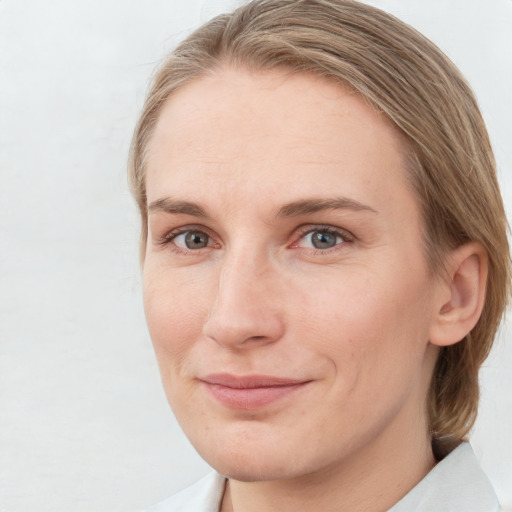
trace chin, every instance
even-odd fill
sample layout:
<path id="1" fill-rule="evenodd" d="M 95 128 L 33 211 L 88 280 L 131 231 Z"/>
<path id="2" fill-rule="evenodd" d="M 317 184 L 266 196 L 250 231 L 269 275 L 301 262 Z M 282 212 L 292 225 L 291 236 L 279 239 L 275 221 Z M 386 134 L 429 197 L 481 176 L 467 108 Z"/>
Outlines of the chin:
<path id="1" fill-rule="evenodd" d="M 278 439 L 265 435 L 265 429 L 255 429 L 255 431 L 237 435 L 233 432 L 220 438 L 207 440 L 204 436 L 199 442 L 191 438 L 192 443 L 203 459 L 219 473 L 231 479 L 246 482 L 283 480 L 297 478 L 321 469 L 322 463 L 329 457 L 328 453 L 323 456 L 315 450 L 309 453 L 307 447 L 316 444 L 311 442 L 304 442 L 294 443 L 290 436 L 285 436 Z"/>
<path id="2" fill-rule="evenodd" d="M 217 439 L 209 443 L 202 442 L 196 443 L 191 439 L 194 446 L 203 459 L 219 473 L 229 478 L 247 482 L 272 480 L 286 478 L 291 466 L 287 450 L 275 450 L 278 445 L 273 442 L 263 443 L 261 441 L 255 442 L 247 436 L 235 436 L 231 435 L 221 440 Z"/>
<path id="3" fill-rule="evenodd" d="M 205 458 L 208 463 L 219 473 L 231 479 L 246 482 L 285 480 L 297 477 L 303 474 L 299 468 L 293 468 L 289 461 L 281 462 L 275 459 L 275 457 L 270 459 L 261 453 L 256 456 L 255 454 L 244 453 L 239 456 L 232 454 L 228 457 L 224 457 L 220 458 L 216 457 L 211 460 Z"/>

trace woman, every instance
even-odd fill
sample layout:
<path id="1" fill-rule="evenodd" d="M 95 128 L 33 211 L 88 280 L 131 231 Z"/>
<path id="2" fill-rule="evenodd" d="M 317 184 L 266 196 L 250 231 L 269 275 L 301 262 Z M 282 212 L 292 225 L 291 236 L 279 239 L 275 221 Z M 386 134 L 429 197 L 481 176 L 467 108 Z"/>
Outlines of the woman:
<path id="1" fill-rule="evenodd" d="M 436 47 L 411 28 L 379 10 L 348 0 L 259 0 L 209 22 L 182 43 L 159 70 L 133 137 L 130 176 L 141 214 L 145 310 L 167 397 L 180 424 L 199 453 L 218 473 L 159 505 L 153 510 L 234 511 L 340 510 L 365 511 L 499 510 L 496 498 L 465 440 L 477 413 L 479 368 L 489 351 L 509 294 L 510 267 L 505 218 L 486 130 L 472 93 L 458 71 Z"/>

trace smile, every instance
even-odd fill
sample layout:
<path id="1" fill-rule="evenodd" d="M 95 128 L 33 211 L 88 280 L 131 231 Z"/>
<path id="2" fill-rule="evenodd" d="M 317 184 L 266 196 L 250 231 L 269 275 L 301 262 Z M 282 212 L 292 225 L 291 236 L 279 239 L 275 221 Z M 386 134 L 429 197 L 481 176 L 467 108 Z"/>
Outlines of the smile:
<path id="1" fill-rule="evenodd" d="M 212 374 L 200 380 L 204 383 L 208 391 L 217 401 L 230 408 L 247 410 L 260 408 L 268 405 L 303 388 L 307 384 L 312 381 L 286 379 L 269 376 L 236 376 L 225 374 Z"/>

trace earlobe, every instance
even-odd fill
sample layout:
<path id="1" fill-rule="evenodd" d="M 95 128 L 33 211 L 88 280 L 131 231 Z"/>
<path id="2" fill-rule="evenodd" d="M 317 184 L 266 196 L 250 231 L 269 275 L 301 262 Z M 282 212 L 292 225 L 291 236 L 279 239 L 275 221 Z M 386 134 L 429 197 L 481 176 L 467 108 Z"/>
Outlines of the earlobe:
<path id="1" fill-rule="evenodd" d="M 440 277 L 438 299 L 435 305 L 435 312 L 430 331 L 429 341 L 433 344 L 439 346 L 446 346 L 454 344 L 463 339 L 473 328 L 479 319 L 484 306 L 488 268 L 488 257 L 484 248 L 479 242 L 470 242 L 459 247 L 450 253 L 447 259 L 446 272 Z"/>

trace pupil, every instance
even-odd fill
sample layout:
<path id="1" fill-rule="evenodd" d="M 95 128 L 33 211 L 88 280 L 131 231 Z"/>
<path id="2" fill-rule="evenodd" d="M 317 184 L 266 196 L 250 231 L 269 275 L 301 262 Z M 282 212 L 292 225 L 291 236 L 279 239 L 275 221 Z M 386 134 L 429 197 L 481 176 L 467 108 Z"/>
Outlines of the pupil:
<path id="1" fill-rule="evenodd" d="M 323 232 L 315 232 L 312 236 L 312 243 L 315 248 L 320 249 L 330 248 L 336 245 L 336 237 L 334 234 Z"/>
<path id="2" fill-rule="evenodd" d="M 208 237 L 204 233 L 198 232 L 188 232 L 185 238 L 185 243 L 188 249 L 197 249 L 206 247 L 208 244 Z"/>

